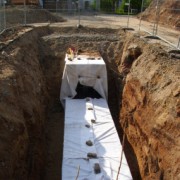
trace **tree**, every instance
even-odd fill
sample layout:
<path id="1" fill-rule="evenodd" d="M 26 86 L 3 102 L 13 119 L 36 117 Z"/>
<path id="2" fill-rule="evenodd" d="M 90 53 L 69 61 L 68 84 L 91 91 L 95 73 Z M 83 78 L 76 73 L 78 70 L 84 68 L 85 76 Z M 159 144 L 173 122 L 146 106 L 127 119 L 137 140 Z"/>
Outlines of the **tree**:
<path id="1" fill-rule="evenodd" d="M 147 8 L 150 4 L 152 0 L 145 0 L 144 4 L 144 8 Z"/>
<path id="2" fill-rule="evenodd" d="M 101 0 L 100 6 L 101 10 L 102 10 L 106 12 L 112 12 L 113 7 L 113 3 L 112 0 Z"/>
<path id="3" fill-rule="evenodd" d="M 141 10 L 142 0 L 131 0 L 130 3 L 130 8 L 133 9 L 137 9 L 137 12 L 140 12 Z M 126 12 L 128 8 L 125 4 L 125 3 L 129 3 L 129 0 L 123 0 L 121 5 L 120 9 L 125 11 Z M 144 0 L 144 6 L 146 6 L 146 7 L 150 4 L 151 0 Z"/>
<path id="4" fill-rule="evenodd" d="M 128 6 L 124 4 L 129 3 L 129 0 L 122 0 L 121 5 L 120 7 L 115 6 L 119 3 L 119 0 L 101 0 L 100 6 L 101 4 L 101 10 L 105 11 L 106 12 L 120 12 L 122 13 L 127 12 L 128 8 Z M 130 7 L 132 9 L 137 9 L 137 12 L 140 12 L 141 10 L 141 8 L 142 0 L 131 0 Z M 146 7 L 150 4 L 151 0 L 144 0 L 144 7 Z"/>
<path id="5" fill-rule="evenodd" d="M 131 9 L 137 9 L 138 13 L 139 12 L 141 11 L 141 7 L 142 1 L 140 0 L 131 0 Z"/>

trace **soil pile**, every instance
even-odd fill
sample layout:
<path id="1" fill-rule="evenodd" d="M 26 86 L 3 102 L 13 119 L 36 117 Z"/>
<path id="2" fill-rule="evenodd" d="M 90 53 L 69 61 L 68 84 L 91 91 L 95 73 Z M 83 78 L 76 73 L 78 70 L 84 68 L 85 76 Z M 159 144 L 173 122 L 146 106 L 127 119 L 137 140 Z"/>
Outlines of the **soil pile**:
<path id="1" fill-rule="evenodd" d="M 26 6 L 26 11 L 25 11 L 23 6 L 17 6 L 13 7 L 9 6 L 6 9 L 6 21 L 7 27 L 13 26 L 15 25 L 24 24 L 25 22 L 25 12 L 26 14 L 26 22 L 27 24 L 32 23 L 38 23 L 63 22 L 65 21 L 62 17 L 53 15 L 53 14 L 48 11 L 44 9 L 40 9 L 35 6 Z"/>
<path id="2" fill-rule="evenodd" d="M 160 0 L 159 3 L 159 17 L 160 23 L 164 24 L 165 25 L 169 25 L 179 30 L 180 30 L 180 1 L 172 0 L 166 0 L 164 1 Z M 157 0 L 152 0 L 151 4 L 150 5 L 142 14 L 142 18 L 145 20 L 151 21 L 152 22 L 156 21 L 156 12 Z"/>

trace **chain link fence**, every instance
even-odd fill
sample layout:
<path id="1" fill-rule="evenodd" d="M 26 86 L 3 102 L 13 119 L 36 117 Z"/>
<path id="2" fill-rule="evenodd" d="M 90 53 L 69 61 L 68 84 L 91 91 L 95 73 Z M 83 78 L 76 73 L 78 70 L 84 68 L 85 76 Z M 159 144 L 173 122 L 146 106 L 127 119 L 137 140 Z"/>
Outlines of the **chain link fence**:
<path id="1" fill-rule="evenodd" d="M 168 31 L 167 29 L 168 25 L 173 26 L 177 28 L 180 28 L 180 0 L 172 0 L 168 2 L 169 1 L 161 0 L 154 0 L 150 7 L 143 12 L 144 6 L 143 2 L 145 1 L 143 0 L 142 0 L 141 13 L 140 17 L 139 30 L 142 30 L 147 32 L 153 36 L 161 39 L 168 43 L 172 46 L 176 48 L 180 49 L 180 45 L 179 47 L 180 41 L 180 33 L 175 33 L 175 30 L 174 32 L 174 36 L 173 33 L 173 29 L 172 31 Z M 161 22 L 161 28 L 159 28 L 159 22 Z"/>
<path id="2" fill-rule="evenodd" d="M 154 36 L 159 37 L 174 47 L 180 48 L 180 35 L 174 35 L 169 38 L 165 35 L 172 33 L 173 35 L 173 29 L 172 32 L 167 32 L 165 27 L 159 28 L 159 21 L 164 22 L 164 24 L 176 24 L 180 29 L 180 0 L 171 0 L 172 4 L 166 4 L 165 0 L 154 0 L 150 7 L 148 9 L 146 4 L 147 0 L 139 0 L 140 6 L 140 10 L 132 5 L 132 0 L 126 0 L 123 10 L 121 6 L 122 0 L 115 1 L 109 0 L 44 0 L 0 0 L 0 32 L 2 32 L 8 28 L 11 28 L 17 26 L 25 26 L 34 23 L 48 23 L 59 22 L 63 20 L 59 17 L 66 17 L 77 20 L 77 24 L 80 25 L 82 17 L 92 22 L 96 20 L 111 24 L 115 23 L 121 26 L 128 28 L 133 28 L 137 31 L 145 31 Z M 138 16 L 139 20 L 133 15 L 139 13 L 137 12 L 142 12 Z"/>
<path id="3" fill-rule="evenodd" d="M 6 18 L 5 5 L 5 1 L 4 0 L 0 0 L 0 31 L 4 31 L 6 28 Z"/>

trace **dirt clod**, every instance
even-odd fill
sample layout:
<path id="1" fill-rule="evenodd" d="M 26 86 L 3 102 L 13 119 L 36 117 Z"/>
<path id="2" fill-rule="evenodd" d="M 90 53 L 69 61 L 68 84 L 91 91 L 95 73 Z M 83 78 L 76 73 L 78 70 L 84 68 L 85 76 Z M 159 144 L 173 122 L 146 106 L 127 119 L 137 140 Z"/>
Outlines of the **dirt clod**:
<path id="1" fill-rule="evenodd" d="M 86 141 L 86 145 L 91 146 L 93 146 L 93 142 L 91 140 L 87 140 L 89 141 Z"/>
<path id="2" fill-rule="evenodd" d="M 99 163 L 95 163 L 94 166 L 94 170 L 95 174 L 97 174 L 101 173 L 101 169 Z"/>
<path id="3" fill-rule="evenodd" d="M 97 154 L 95 153 L 88 153 L 87 156 L 89 158 L 97 158 Z"/>
<path id="4" fill-rule="evenodd" d="M 91 118 L 91 123 L 96 123 L 96 120 L 92 119 Z"/>
<path id="5" fill-rule="evenodd" d="M 86 124 L 85 127 L 90 128 L 90 125 Z"/>

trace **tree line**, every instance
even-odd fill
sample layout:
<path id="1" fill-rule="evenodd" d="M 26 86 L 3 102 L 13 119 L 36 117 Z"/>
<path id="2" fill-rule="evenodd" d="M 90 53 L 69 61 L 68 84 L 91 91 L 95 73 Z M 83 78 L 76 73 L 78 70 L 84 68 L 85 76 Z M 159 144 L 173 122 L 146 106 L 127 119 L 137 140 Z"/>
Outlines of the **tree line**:
<path id="1" fill-rule="evenodd" d="M 128 10 L 128 6 L 129 0 L 100 0 L 100 7 L 101 11 L 115 13 L 122 14 L 126 14 Z M 131 12 L 138 13 L 141 11 L 142 0 L 131 0 L 130 2 L 130 6 Z M 143 10 L 147 7 L 148 7 L 150 3 L 153 0 L 143 0 L 144 5 L 143 6 Z M 94 3 L 96 4 L 96 0 L 95 1 Z"/>

